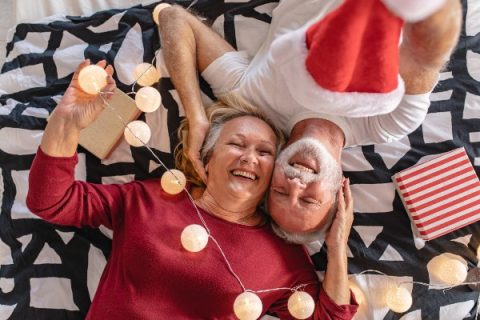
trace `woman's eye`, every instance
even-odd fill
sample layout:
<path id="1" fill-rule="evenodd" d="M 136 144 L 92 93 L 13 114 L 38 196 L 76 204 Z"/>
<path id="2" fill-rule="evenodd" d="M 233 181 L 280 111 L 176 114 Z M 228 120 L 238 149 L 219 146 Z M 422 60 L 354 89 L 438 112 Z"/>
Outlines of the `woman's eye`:
<path id="1" fill-rule="evenodd" d="M 273 155 L 273 152 L 269 150 L 259 150 L 259 154 L 263 156 L 269 156 Z"/>
<path id="2" fill-rule="evenodd" d="M 243 145 L 239 142 L 230 142 L 227 144 L 233 146 L 238 147 L 242 147 Z"/>

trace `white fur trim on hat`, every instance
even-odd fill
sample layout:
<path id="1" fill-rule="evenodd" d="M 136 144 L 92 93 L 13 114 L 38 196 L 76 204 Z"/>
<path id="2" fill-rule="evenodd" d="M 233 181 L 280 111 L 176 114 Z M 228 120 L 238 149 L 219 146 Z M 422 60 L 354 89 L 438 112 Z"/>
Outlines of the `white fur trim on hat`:
<path id="1" fill-rule="evenodd" d="M 393 13 L 401 18 L 407 22 L 417 22 L 422 20 L 426 18 L 442 7 L 446 0 L 383 0 L 386 7 Z"/>
<path id="2" fill-rule="evenodd" d="M 292 98 L 300 105 L 305 108 L 310 110 L 328 114 L 349 117 L 365 117 L 389 113 L 397 107 L 403 97 L 405 89 L 403 80 L 398 75 L 398 85 L 396 89 L 387 93 L 340 92 L 334 92 L 321 87 L 317 84 L 306 68 L 305 61 L 308 51 L 306 47 L 305 30 L 306 29 L 302 28 L 296 31 L 285 34 L 276 39 L 272 44 L 271 51 L 272 57 L 275 62 L 277 72 L 286 85 Z"/>

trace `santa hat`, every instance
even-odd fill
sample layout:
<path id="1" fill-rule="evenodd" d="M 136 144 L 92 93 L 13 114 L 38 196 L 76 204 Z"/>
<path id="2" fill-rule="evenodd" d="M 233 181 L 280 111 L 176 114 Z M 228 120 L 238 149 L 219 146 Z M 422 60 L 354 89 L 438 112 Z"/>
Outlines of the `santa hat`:
<path id="1" fill-rule="evenodd" d="M 361 109 L 372 108 L 381 113 L 385 113 L 395 108 L 400 101 L 404 93 L 404 86 L 399 74 L 399 42 L 403 21 L 417 21 L 425 18 L 440 8 L 445 0 L 345 0 L 340 6 L 322 19 L 308 28 L 306 32 L 306 42 L 308 51 L 305 63 L 308 72 L 334 108 L 336 99 L 353 101 L 357 105 L 363 105 Z M 356 107 L 352 105 L 353 114 Z"/>

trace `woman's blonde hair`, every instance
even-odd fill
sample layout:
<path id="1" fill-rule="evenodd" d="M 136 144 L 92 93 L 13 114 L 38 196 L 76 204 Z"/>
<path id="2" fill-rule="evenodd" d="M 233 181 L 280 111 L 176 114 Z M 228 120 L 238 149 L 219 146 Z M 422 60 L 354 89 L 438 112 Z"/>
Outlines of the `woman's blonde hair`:
<path id="1" fill-rule="evenodd" d="M 276 144 L 277 148 L 277 155 L 285 141 L 283 133 L 257 108 L 236 94 L 229 93 L 222 96 L 217 102 L 206 108 L 206 112 L 207 118 L 210 124 L 210 127 L 201 150 L 201 160 L 205 165 L 208 161 L 210 156 L 215 146 L 221 131 L 225 123 L 233 119 L 244 116 L 251 116 L 259 118 L 268 124 L 274 132 L 277 138 Z M 189 182 L 199 186 L 204 186 L 204 184 L 195 170 L 190 160 L 184 151 L 188 148 L 188 139 L 189 129 L 188 120 L 185 118 L 181 123 L 178 132 L 179 143 L 175 149 L 175 157 L 176 167 L 184 172 Z"/>

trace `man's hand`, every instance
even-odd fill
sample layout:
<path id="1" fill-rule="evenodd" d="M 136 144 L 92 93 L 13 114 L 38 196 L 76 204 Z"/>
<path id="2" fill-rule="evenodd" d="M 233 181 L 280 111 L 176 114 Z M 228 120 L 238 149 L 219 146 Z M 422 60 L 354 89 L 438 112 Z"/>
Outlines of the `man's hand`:
<path id="1" fill-rule="evenodd" d="M 79 65 L 74 74 L 72 80 L 63 97 L 55 109 L 54 113 L 56 117 L 69 123 L 74 128 L 80 130 L 86 127 L 95 120 L 104 107 L 106 102 L 111 98 L 116 87 L 115 82 L 112 77 L 113 69 L 110 65 L 105 68 L 106 62 L 103 60 L 97 63 L 97 66 L 104 68 L 108 75 L 107 84 L 98 95 L 92 95 L 83 91 L 79 85 L 78 76 L 81 70 L 90 64 L 90 60 L 85 60 Z"/>
<path id="2" fill-rule="evenodd" d="M 326 237 L 326 244 L 328 248 L 328 252 L 338 252 L 345 253 L 350 232 L 353 221 L 353 200 L 351 196 L 350 182 L 349 179 L 344 179 L 343 186 L 339 191 L 338 207 L 336 215 Z"/>
<path id="3" fill-rule="evenodd" d="M 186 151 L 187 156 L 193 164 L 194 168 L 203 182 L 206 183 L 207 176 L 200 152 L 209 129 L 210 125 L 207 119 L 198 119 L 200 120 L 189 121 L 188 147 Z"/>

